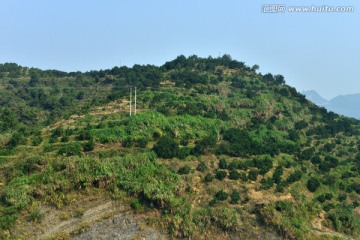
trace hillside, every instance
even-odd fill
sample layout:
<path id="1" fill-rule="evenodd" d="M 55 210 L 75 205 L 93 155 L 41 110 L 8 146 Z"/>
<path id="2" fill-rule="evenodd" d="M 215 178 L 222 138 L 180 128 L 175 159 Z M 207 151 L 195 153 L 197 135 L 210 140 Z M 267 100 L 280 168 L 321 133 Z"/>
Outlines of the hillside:
<path id="1" fill-rule="evenodd" d="M 3 239 L 82 239 L 101 228 L 114 229 L 109 224 L 121 221 L 135 231 L 131 236 L 135 239 L 144 233 L 155 238 L 233 239 L 358 239 L 360 231 L 360 173 L 360 121 L 337 115 L 313 104 L 286 83 L 283 75 L 259 74 L 256 67 L 250 67 L 225 55 L 219 58 L 179 57 L 160 66 L 115 67 L 109 70 L 69 73 L 52 70 L 45 71 L 8 64 L 0 65 L 1 114 L 0 119 L 0 227 Z M 137 89 L 137 112 L 129 115 L 129 102 L 130 86 Z"/>

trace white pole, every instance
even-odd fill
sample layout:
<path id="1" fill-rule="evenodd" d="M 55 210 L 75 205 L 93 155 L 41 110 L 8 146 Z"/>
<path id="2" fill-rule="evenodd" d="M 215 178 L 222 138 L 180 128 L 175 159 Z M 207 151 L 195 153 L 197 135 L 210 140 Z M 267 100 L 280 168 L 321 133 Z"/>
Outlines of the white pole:
<path id="1" fill-rule="evenodd" d="M 132 114 L 132 89 L 130 86 L 130 117 Z"/>
<path id="2" fill-rule="evenodd" d="M 136 92 L 136 86 L 135 89 L 135 104 L 134 109 L 135 107 L 135 111 L 134 115 L 136 115 L 137 106 L 136 105 L 136 95 L 137 97 Z"/>

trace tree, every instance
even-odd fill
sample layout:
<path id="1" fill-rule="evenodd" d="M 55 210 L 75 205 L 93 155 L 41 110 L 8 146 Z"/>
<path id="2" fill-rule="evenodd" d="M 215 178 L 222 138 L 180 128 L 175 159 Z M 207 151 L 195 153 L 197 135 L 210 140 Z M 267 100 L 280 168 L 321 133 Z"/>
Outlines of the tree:
<path id="1" fill-rule="evenodd" d="M 217 192 L 215 196 L 216 199 L 220 201 L 223 201 L 227 199 L 229 194 L 222 190 L 221 190 Z"/>
<path id="2" fill-rule="evenodd" d="M 206 174 L 204 178 L 204 182 L 209 182 L 213 181 L 214 177 L 214 175 L 210 173 L 209 173 L 207 174 Z"/>
<path id="3" fill-rule="evenodd" d="M 269 171 L 273 166 L 273 160 L 270 156 L 266 156 L 263 158 L 255 158 L 254 161 L 254 165 L 259 169 L 259 173 L 263 175 Z"/>
<path id="4" fill-rule="evenodd" d="M 279 184 L 281 181 L 281 177 L 283 173 L 283 169 L 282 166 L 278 166 L 278 168 L 277 166 L 273 174 L 273 181 L 277 184 Z"/>
<path id="5" fill-rule="evenodd" d="M 222 180 L 227 176 L 227 172 L 222 170 L 218 170 L 216 173 L 216 178 L 221 181 Z"/>
<path id="6" fill-rule="evenodd" d="M 186 165 L 182 167 L 178 170 L 178 174 L 182 175 L 186 174 L 190 174 L 189 173 L 191 169 L 189 165 Z"/>
<path id="7" fill-rule="evenodd" d="M 206 171 L 207 170 L 207 166 L 204 162 L 200 162 L 197 167 L 196 170 L 202 172 Z"/>
<path id="8" fill-rule="evenodd" d="M 226 160 L 224 159 L 220 159 L 219 164 L 219 168 L 222 169 L 227 169 L 227 165 L 228 167 Z"/>
<path id="9" fill-rule="evenodd" d="M 251 67 L 251 71 L 255 72 L 259 70 L 260 66 L 259 68 L 259 65 L 256 64 Z"/>
<path id="10" fill-rule="evenodd" d="M 39 74 L 35 72 L 31 73 L 29 84 L 31 87 L 35 87 L 39 82 L 40 81 L 39 78 Z"/>
<path id="11" fill-rule="evenodd" d="M 94 142 L 92 141 L 88 141 L 84 143 L 83 144 L 83 148 L 84 152 L 86 152 L 93 151 L 94 149 Z"/>
<path id="12" fill-rule="evenodd" d="M 230 196 L 231 200 L 231 203 L 235 204 L 239 202 L 238 201 L 240 200 L 240 195 L 238 191 L 234 190 L 233 190 Z"/>
<path id="13" fill-rule="evenodd" d="M 166 136 L 162 136 L 159 141 L 154 145 L 153 149 L 158 156 L 158 157 L 165 158 L 172 158 L 177 156 L 179 152 L 179 147 L 178 143 L 173 140 L 173 139 Z"/>
<path id="14" fill-rule="evenodd" d="M 285 84 L 285 80 L 283 76 L 281 75 L 276 75 L 274 76 L 274 80 L 277 84 L 281 85 Z"/>
<path id="15" fill-rule="evenodd" d="M 310 192 L 315 192 L 318 188 L 320 186 L 320 182 L 317 178 L 311 177 L 307 182 L 307 187 Z"/>

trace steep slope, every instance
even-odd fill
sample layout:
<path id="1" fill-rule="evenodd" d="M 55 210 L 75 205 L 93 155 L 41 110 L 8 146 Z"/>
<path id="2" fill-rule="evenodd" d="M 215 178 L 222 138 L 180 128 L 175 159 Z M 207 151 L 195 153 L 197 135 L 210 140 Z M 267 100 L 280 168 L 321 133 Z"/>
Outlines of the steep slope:
<path id="1" fill-rule="evenodd" d="M 33 228 L 25 229 L 19 228 L 27 221 L 38 229 L 47 227 L 41 210 L 62 211 L 73 223 L 88 210 L 77 208 L 76 199 L 84 199 L 84 207 L 88 195 L 95 194 L 124 206 L 131 206 L 133 212 L 145 218 L 149 228 L 159 228 L 171 238 L 256 239 L 326 239 L 332 238 L 355 239 L 359 237 L 360 154 L 359 121 L 339 116 L 313 104 L 291 87 L 286 85 L 282 75 L 259 74 L 244 64 L 225 55 L 220 58 L 179 57 L 159 67 L 136 65 L 132 68 L 123 67 L 97 72 L 77 73 L 78 78 L 95 78 L 93 83 L 80 85 L 86 94 L 86 101 L 75 101 L 64 89 L 60 95 L 73 103 L 62 109 L 68 114 L 74 109 L 87 108 L 77 114 L 62 120 L 63 112 L 58 108 L 41 110 L 45 117 L 57 112 L 57 117 L 50 120 L 39 119 L 26 128 L 27 119 L 14 110 L 18 103 L 31 109 L 31 98 L 24 97 L 15 102 L 8 102 L 1 121 L 2 131 L 0 157 L 0 181 L 1 205 L 0 226 L 4 231 L 3 238 L 32 236 Z M 23 82 L 24 91 L 35 89 L 28 83 L 30 76 L 12 76 L 7 72 L 1 82 Z M 129 85 L 137 87 L 137 114 L 129 115 Z M 67 74 L 56 79 L 55 85 L 64 87 L 72 81 Z M 98 223 L 91 222 L 74 228 L 90 232 L 98 227 Z M 36 89 L 47 86 L 50 77 L 44 75 Z M 11 88 L 2 88 L 7 93 L 20 91 L 16 84 Z M 80 231 L 66 230 L 65 236 L 75 237 Z M 55 96 L 45 94 L 44 101 Z M 23 129 L 30 129 L 22 136 Z"/>

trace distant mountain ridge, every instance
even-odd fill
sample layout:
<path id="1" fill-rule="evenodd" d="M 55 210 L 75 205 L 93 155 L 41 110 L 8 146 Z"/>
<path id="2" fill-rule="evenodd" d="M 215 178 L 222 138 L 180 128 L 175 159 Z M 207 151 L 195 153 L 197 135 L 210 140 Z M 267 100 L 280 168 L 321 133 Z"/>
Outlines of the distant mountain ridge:
<path id="1" fill-rule="evenodd" d="M 308 100 L 309 100 L 320 106 L 322 106 L 329 110 L 342 115 L 355 118 L 360 119 L 360 93 L 355 94 L 341 95 L 338 96 L 331 99 L 332 100 L 327 100 L 314 90 L 311 90 L 307 91 L 303 91 L 302 94 L 304 94 Z"/>

